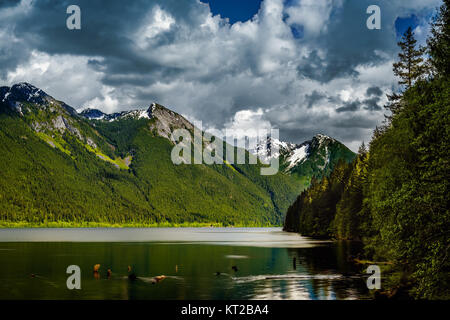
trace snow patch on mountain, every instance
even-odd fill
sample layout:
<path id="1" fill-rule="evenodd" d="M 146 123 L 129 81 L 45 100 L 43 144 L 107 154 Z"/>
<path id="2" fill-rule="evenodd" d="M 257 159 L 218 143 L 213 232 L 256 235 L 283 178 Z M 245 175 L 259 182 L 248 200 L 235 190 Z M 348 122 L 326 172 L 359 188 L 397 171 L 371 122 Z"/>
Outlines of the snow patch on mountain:
<path id="1" fill-rule="evenodd" d="M 299 148 L 295 149 L 292 154 L 292 155 L 287 158 L 287 161 L 289 164 L 287 168 L 288 170 L 295 166 L 297 164 L 302 162 L 306 160 L 308 156 L 308 151 L 309 145 L 304 145 Z"/>
<path id="2" fill-rule="evenodd" d="M 2 102 L 5 102 L 10 94 L 12 93 L 8 92 L 7 92 L 2 100 Z"/>
<path id="3" fill-rule="evenodd" d="M 93 120 L 102 120 L 105 118 L 106 114 L 101 111 L 97 109 L 95 109 L 87 108 L 80 112 L 80 115 L 88 119 Z"/>
<path id="4" fill-rule="evenodd" d="M 193 129 L 193 125 L 189 121 L 179 114 L 153 102 L 147 109 L 137 109 L 128 111 L 124 111 L 111 114 L 106 114 L 96 109 L 86 109 L 79 113 L 80 115 L 91 120 L 97 120 L 108 121 L 110 122 L 125 119 L 156 119 L 156 121 L 149 126 L 151 130 L 155 129 L 158 135 L 165 138 L 170 139 L 173 130 L 179 128 L 191 130 Z"/>
<path id="5" fill-rule="evenodd" d="M 277 158 L 281 155 L 279 154 L 284 154 L 290 152 L 296 148 L 297 146 L 294 144 L 278 140 L 268 136 L 265 140 L 260 140 L 254 148 L 249 148 L 249 152 L 255 155 L 259 158 L 261 162 L 266 163 L 270 163 L 270 159 Z"/>
<path id="6" fill-rule="evenodd" d="M 147 118 L 145 119 L 150 119 L 150 117 L 148 113 L 148 110 L 137 110 L 135 113 L 138 119 Z"/>
<path id="7" fill-rule="evenodd" d="M 150 109 L 138 109 L 134 110 L 126 111 L 110 114 L 106 114 L 99 110 L 95 109 L 88 108 L 80 112 L 80 115 L 90 120 L 97 120 L 114 121 L 127 118 L 142 119 L 151 119 L 151 113 Z"/>
<path id="8" fill-rule="evenodd" d="M 59 105 L 68 113 L 73 116 L 77 115 L 76 110 L 66 104 L 62 102 L 58 101 L 43 91 L 43 90 L 25 82 L 14 84 L 14 85 L 10 87 L 0 87 L 0 101 L 5 104 L 13 110 L 17 111 L 22 117 L 23 115 L 22 111 L 26 111 L 27 108 L 23 108 L 26 103 L 34 104 L 44 108 L 48 107 L 50 105 Z"/>
<path id="9" fill-rule="evenodd" d="M 312 139 L 301 144 L 296 144 L 283 141 L 269 137 L 265 140 L 259 141 L 255 148 L 250 148 L 249 152 L 255 155 L 264 163 L 269 163 L 272 158 L 279 158 L 282 162 L 285 172 L 288 173 L 293 171 L 307 161 L 313 158 L 317 159 L 317 157 L 324 159 L 317 166 L 320 170 L 324 170 L 330 163 L 331 159 L 331 152 L 329 147 L 338 142 L 334 139 L 328 136 L 321 134 L 317 134 Z"/>

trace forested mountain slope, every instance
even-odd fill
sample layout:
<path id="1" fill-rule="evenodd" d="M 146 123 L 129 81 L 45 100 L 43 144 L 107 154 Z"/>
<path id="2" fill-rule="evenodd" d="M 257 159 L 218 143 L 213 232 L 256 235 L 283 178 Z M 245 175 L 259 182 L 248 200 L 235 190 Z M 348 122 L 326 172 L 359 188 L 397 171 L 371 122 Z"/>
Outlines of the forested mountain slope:
<path id="1" fill-rule="evenodd" d="M 411 27 L 407 30 L 399 44 L 401 48 L 398 62 L 393 65 L 394 74 L 400 78 L 399 84 L 403 86 L 403 90 L 389 95 L 389 117 L 385 125 L 375 129 L 369 150 L 362 146 L 356 159 L 351 164 L 339 163 L 329 177 L 314 181 L 308 190 L 304 191 L 288 209 L 284 229 L 310 236 L 343 239 L 363 240 L 365 247 L 364 255 L 369 264 L 380 264 L 383 268 L 383 288 L 390 297 L 399 297 L 403 291 L 410 297 L 434 299 L 450 299 L 450 273 L 449 255 L 450 245 L 449 181 L 450 173 L 450 83 L 449 79 L 450 53 L 450 1 L 446 0 L 434 21 L 427 47 L 428 61 L 424 49 L 417 47 Z"/>
<path id="2" fill-rule="evenodd" d="M 170 139 L 172 131 L 179 128 L 193 131 L 193 125 L 182 116 L 160 105 L 153 103 L 148 108 L 123 112 L 107 115 L 98 110 L 86 110 L 79 114 L 71 107 L 29 84 L 21 83 L 12 86 L 0 88 L 0 213 L 2 222 L 24 222 L 38 225 L 53 222 L 81 225 L 85 223 L 173 225 L 195 223 L 259 226 L 264 225 L 280 225 L 287 207 L 304 187 L 304 181 L 295 176 L 281 172 L 273 176 L 260 176 L 261 165 L 184 165 L 173 165 L 170 155 L 174 144 Z"/>

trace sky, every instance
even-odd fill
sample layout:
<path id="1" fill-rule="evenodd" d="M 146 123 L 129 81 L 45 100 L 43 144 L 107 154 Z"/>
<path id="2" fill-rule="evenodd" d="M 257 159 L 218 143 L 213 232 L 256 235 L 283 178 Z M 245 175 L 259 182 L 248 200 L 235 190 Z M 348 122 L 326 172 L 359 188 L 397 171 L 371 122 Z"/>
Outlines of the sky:
<path id="1" fill-rule="evenodd" d="M 318 132 L 339 140 L 356 152 L 362 141 L 369 142 L 375 127 L 384 121 L 386 94 L 397 89 L 392 67 L 398 53 L 397 42 L 402 32 L 412 26 L 420 44 L 424 44 L 429 32 L 429 23 L 435 9 L 441 4 L 441 0 L 163 0 L 98 1 L 77 0 L 0 0 L 0 85 L 11 85 L 25 80 L 77 109 L 96 108 L 108 113 L 147 107 L 153 102 L 157 102 L 185 116 L 191 121 L 203 121 L 203 128 L 217 134 L 226 128 L 237 131 L 258 128 L 279 128 L 281 140 L 297 143 L 309 140 Z M 69 30 L 66 26 L 66 8 L 74 3 L 81 8 L 81 30 Z M 366 27 L 367 7 L 375 4 L 381 8 L 381 30 L 370 30 Z"/>
<path id="2" fill-rule="evenodd" d="M 244 0 L 246 1 L 238 0 L 201 0 L 201 2 L 209 4 L 212 15 L 220 15 L 221 17 L 229 20 L 229 23 L 233 24 L 237 22 L 244 22 L 253 18 L 258 12 L 260 8 L 262 0 Z"/>

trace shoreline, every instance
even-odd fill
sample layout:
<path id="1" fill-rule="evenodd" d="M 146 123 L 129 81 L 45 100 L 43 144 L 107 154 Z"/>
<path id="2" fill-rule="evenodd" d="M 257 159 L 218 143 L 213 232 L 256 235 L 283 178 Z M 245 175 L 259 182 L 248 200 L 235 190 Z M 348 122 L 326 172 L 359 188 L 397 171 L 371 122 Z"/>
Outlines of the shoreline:
<path id="1" fill-rule="evenodd" d="M 161 223 L 123 223 L 121 224 L 117 223 L 95 222 L 53 222 L 39 223 L 25 222 L 18 222 L 0 221 L 0 229 L 26 229 L 65 228 L 69 229 L 84 228 L 109 228 L 113 229 L 120 228 L 264 228 L 281 227 L 283 226 L 271 225 L 238 224 L 230 225 L 225 225 L 221 223 L 203 223 L 199 222 L 177 223 L 171 223 L 167 222 Z"/>

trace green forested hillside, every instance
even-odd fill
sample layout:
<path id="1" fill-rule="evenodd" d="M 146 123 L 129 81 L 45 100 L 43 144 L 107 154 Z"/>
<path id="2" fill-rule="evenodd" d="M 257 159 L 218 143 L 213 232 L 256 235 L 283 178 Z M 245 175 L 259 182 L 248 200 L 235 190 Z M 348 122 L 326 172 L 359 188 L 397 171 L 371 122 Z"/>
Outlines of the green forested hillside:
<path id="1" fill-rule="evenodd" d="M 308 151 L 309 156 L 306 160 L 290 169 L 290 173 L 301 179 L 309 179 L 305 182 L 308 186 L 311 181 L 311 178 L 319 179 L 323 177 L 329 176 L 339 161 L 350 162 L 355 158 L 355 153 L 354 153 L 344 145 L 333 139 L 319 135 L 319 138 L 315 137 L 312 140 Z"/>
<path id="2" fill-rule="evenodd" d="M 111 121 L 88 120 L 80 116 L 70 107 L 28 84 L 19 84 L 12 87 L 1 87 L 0 121 L 0 223 L 4 226 L 76 226 L 93 225 L 191 225 L 202 224 L 259 226 L 282 224 L 284 212 L 303 187 L 299 179 L 282 173 L 272 176 L 260 176 L 261 165 L 173 165 L 170 156 L 174 145 L 165 135 L 168 121 L 172 131 L 178 125 L 192 126 L 184 118 L 161 106 L 155 106 L 152 117 L 136 117 L 133 112 L 119 114 L 124 116 Z"/>
<path id="3" fill-rule="evenodd" d="M 33 132 L 22 119 L 13 114 L 1 113 L 0 118 L 0 176 L 0 211 L 2 221 L 21 221 L 41 223 L 48 221 L 128 223 L 174 223 L 199 222 L 230 224 L 261 225 L 280 224 L 281 214 L 300 186 L 288 177 L 273 178 L 275 184 L 258 177 L 250 180 L 257 173 L 243 169 L 241 175 L 227 166 L 185 165 L 174 166 L 169 158 L 173 145 L 166 139 L 152 135 L 145 124 L 137 130 L 130 143 L 134 151 L 132 164 L 129 170 L 119 170 L 111 163 L 102 160 L 67 132 L 59 138 L 65 149 L 54 148 Z M 285 199 L 278 192 L 288 195 Z M 284 188 L 275 190 L 277 185 Z"/>
<path id="4" fill-rule="evenodd" d="M 272 176 L 262 176 L 260 170 L 264 164 L 250 165 L 248 160 L 251 154 L 246 151 L 246 164 L 201 165 L 173 164 L 171 154 L 174 144 L 170 137 L 174 129 L 184 129 L 193 134 L 194 126 L 182 116 L 154 102 L 147 110 L 125 111 L 109 115 L 94 109 L 88 109 L 79 114 L 71 107 L 29 84 L 21 83 L 8 87 L 0 87 L 0 224 L 4 226 L 51 226 L 144 225 L 148 226 L 165 225 L 196 225 L 200 224 L 258 226 L 281 225 L 288 206 L 308 184 L 312 176 L 328 175 L 337 158 L 350 159 L 355 155 L 335 139 L 325 137 L 313 147 L 307 160 L 301 164 L 311 169 L 293 174 L 281 171 Z"/>
<path id="5" fill-rule="evenodd" d="M 403 290 L 415 298 L 450 298 L 450 272 L 449 254 L 450 246 L 450 220 L 448 196 L 449 190 L 450 164 L 449 142 L 450 132 L 450 83 L 449 75 L 450 55 L 449 0 L 445 2 L 433 26 L 432 35 L 428 42 L 429 62 L 422 61 L 423 51 L 417 48 L 411 29 L 406 32 L 400 45 L 402 49 L 399 62 L 394 65 L 394 72 L 405 86 L 403 91 L 390 96 L 390 103 L 387 107 L 392 112 L 385 126 L 376 129 L 368 151 L 363 146 L 352 164 L 339 163 L 329 178 L 314 181 L 311 187 L 300 195 L 288 211 L 285 223 L 285 230 L 299 232 L 306 235 L 347 239 L 362 239 L 365 244 L 365 258 L 374 261 L 388 262 L 383 268 L 383 287 L 391 289 L 390 295 L 394 296 Z"/>

